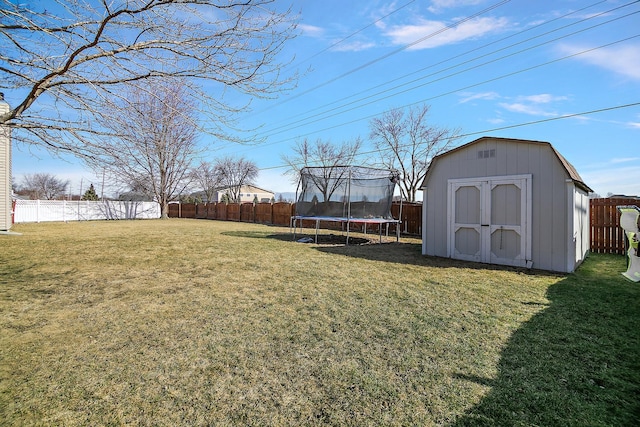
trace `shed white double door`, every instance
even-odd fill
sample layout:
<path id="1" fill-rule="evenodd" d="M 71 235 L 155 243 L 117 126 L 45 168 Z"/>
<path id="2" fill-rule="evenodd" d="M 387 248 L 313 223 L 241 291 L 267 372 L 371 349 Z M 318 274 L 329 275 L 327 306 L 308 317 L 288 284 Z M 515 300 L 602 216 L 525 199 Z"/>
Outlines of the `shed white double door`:
<path id="1" fill-rule="evenodd" d="M 516 175 L 478 178 L 452 179 L 448 180 L 448 256 L 452 258 L 479 262 L 514 266 L 531 267 L 531 175 Z"/>

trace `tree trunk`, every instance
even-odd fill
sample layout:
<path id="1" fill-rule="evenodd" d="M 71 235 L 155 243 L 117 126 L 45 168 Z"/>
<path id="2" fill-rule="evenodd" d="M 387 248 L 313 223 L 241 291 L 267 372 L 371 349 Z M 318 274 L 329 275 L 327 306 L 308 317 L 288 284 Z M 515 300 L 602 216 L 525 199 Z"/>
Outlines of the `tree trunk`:
<path id="1" fill-rule="evenodd" d="M 160 203 L 161 210 L 161 214 L 160 219 L 169 219 L 168 212 L 168 202 L 165 200 Z"/>

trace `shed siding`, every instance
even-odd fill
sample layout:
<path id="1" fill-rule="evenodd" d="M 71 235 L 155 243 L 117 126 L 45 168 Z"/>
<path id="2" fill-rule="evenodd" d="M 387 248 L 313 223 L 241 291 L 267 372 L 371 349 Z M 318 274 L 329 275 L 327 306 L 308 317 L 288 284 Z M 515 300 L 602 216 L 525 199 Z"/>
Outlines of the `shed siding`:
<path id="1" fill-rule="evenodd" d="M 575 253 L 584 251 L 585 242 L 582 238 L 577 249 L 567 237 L 573 233 L 574 225 L 568 221 L 570 204 L 567 200 L 567 171 L 549 144 L 525 141 L 484 138 L 473 144 L 463 147 L 437 159 L 430 169 L 425 182 L 425 232 L 423 246 L 423 253 L 436 256 L 447 256 L 447 179 L 532 174 L 532 207 L 531 242 L 533 267 L 546 270 L 567 271 L 567 255 L 570 251 L 576 259 L 582 259 L 583 254 Z M 479 158 L 479 151 L 491 153 L 495 149 L 495 157 Z M 581 195 L 576 195 L 576 203 L 581 204 L 586 193 L 580 190 Z"/>
<path id="2" fill-rule="evenodd" d="M 538 207 L 538 211 L 533 213 L 532 257 L 534 261 L 534 267 L 542 268 L 557 271 L 565 270 L 567 228 L 566 223 L 567 214 L 566 189 L 566 174 L 556 156 L 548 146 L 540 146 L 537 150 L 539 161 L 536 165 L 535 175 L 533 181 L 533 205 Z"/>
<path id="3" fill-rule="evenodd" d="M 571 189 L 572 190 L 573 204 L 572 202 L 573 209 L 571 217 L 573 228 L 572 233 L 573 249 L 571 253 L 574 257 L 568 261 L 573 270 L 581 263 L 588 253 L 590 246 L 589 238 L 590 232 L 590 227 L 589 220 L 590 216 L 589 209 L 589 199 L 587 193 L 573 185 Z"/>
<path id="4" fill-rule="evenodd" d="M 428 255 L 447 257 L 447 228 L 446 224 L 447 218 L 447 176 L 446 172 L 447 168 L 448 159 L 444 158 L 433 166 L 433 179 L 430 179 L 425 192 L 426 207 L 425 246 L 424 253 Z"/>

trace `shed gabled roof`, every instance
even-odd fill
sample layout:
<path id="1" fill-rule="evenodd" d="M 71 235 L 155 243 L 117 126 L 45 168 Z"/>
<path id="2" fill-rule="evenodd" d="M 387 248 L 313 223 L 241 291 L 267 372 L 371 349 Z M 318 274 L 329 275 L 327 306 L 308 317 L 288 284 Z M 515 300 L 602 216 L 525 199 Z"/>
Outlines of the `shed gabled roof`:
<path id="1" fill-rule="evenodd" d="M 583 180 L 573 165 L 566 160 L 553 146 L 550 142 L 518 139 L 484 136 L 475 140 L 452 149 L 433 158 L 427 170 L 421 187 L 423 187 L 428 178 L 433 166 L 439 159 L 478 143 L 488 140 L 495 140 L 514 143 L 522 143 L 543 144 L 549 146 L 560 162 L 570 178 L 578 187 L 587 192 L 594 192 Z"/>

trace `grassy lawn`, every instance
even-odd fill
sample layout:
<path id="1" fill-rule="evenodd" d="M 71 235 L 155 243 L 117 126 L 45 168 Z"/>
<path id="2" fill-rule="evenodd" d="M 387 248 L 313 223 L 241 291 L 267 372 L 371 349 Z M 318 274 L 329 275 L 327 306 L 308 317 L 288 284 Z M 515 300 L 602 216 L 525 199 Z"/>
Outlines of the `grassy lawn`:
<path id="1" fill-rule="evenodd" d="M 420 240 L 402 239 L 400 243 L 355 246 L 303 244 L 292 241 L 288 229 L 241 223 L 174 219 L 166 221 L 141 221 L 23 224 L 13 227 L 22 236 L 0 236 L 0 425 L 258 425 L 433 425 L 640 426 L 640 286 L 623 279 L 625 257 L 592 255 L 575 275 L 559 275 L 488 266 L 420 256 Z"/>

